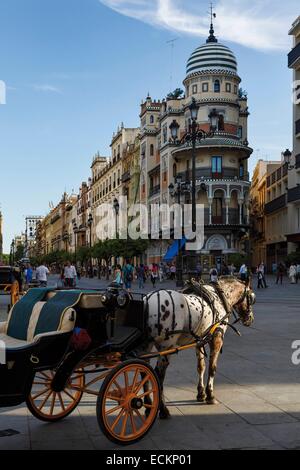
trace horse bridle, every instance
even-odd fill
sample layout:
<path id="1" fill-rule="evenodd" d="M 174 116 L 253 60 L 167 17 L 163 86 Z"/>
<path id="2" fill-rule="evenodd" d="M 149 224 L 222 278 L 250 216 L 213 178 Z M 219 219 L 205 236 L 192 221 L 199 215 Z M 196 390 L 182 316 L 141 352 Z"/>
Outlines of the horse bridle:
<path id="1" fill-rule="evenodd" d="M 245 288 L 243 295 L 241 299 L 236 305 L 238 305 L 244 302 L 245 298 L 247 301 L 247 305 L 248 311 L 256 302 L 256 296 L 254 292 L 246 285 Z"/>

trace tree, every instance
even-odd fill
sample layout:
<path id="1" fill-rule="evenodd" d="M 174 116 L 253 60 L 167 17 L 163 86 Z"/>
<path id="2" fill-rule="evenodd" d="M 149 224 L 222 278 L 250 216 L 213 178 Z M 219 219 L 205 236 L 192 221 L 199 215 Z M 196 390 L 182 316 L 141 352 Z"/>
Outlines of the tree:
<path id="1" fill-rule="evenodd" d="M 182 98 L 184 93 L 183 89 L 177 88 L 175 90 L 167 95 L 167 99 L 169 100 L 173 100 Z"/>
<path id="2" fill-rule="evenodd" d="M 18 244 L 14 256 L 15 262 L 17 262 L 21 260 L 24 256 L 24 245 L 22 244 Z"/>

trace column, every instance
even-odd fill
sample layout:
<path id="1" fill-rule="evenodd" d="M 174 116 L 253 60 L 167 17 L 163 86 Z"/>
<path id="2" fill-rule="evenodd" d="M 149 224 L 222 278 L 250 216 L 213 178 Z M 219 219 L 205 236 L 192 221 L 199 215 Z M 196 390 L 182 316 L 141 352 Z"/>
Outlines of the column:
<path id="1" fill-rule="evenodd" d="M 209 225 L 212 225 L 212 209 L 213 199 L 211 198 L 208 199 L 209 209 Z"/>
<path id="2" fill-rule="evenodd" d="M 242 225 L 243 225 L 243 221 L 242 218 L 243 212 L 242 212 L 244 200 L 239 199 L 238 201 L 239 207 L 239 224 Z"/>
<path id="3" fill-rule="evenodd" d="M 226 198 L 225 200 L 226 214 L 226 225 L 229 225 L 229 213 L 230 199 Z"/>

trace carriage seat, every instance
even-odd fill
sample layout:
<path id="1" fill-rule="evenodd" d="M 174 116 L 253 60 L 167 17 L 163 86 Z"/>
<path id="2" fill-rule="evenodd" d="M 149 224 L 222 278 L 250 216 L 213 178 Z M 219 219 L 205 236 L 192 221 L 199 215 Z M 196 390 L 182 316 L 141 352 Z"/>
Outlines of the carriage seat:
<path id="1" fill-rule="evenodd" d="M 78 303 L 76 307 L 81 310 L 90 310 L 99 309 L 103 308 L 103 305 L 101 301 L 101 294 L 99 293 L 92 293 L 88 292 L 90 293 L 82 293 L 82 294 Z M 50 300 L 51 299 L 56 295 L 56 291 L 52 291 L 47 293 L 46 300 Z"/>
<path id="2" fill-rule="evenodd" d="M 7 322 L 0 323 L 0 341 L 4 341 L 7 349 L 17 349 L 25 347 L 35 343 L 44 336 L 46 336 L 70 332 L 75 328 L 76 312 L 74 308 L 67 308 L 59 315 L 50 319 L 45 308 L 47 301 L 40 301 L 35 303 L 29 316 L 24 314 L 24 318 L 15 311 L 15 305 L 11 310 Z"/>

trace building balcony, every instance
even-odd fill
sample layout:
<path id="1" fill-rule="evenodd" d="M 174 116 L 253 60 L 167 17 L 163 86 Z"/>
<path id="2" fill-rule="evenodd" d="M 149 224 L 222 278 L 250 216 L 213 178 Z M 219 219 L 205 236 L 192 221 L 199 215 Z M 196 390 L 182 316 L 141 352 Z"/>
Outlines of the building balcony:
<path id="1" fill-rule="evenodd" d="M 122 183 L 124 183 L 130 180 L 131 178 L 130 171 L 125 172 L 122 176 Z"/>
<path id="2" fill-rule="evenodd" d="M 272 213 L 281 209 L 285 208 L 285 207 L 287 203 L 287 198 L 286 194 L 283 194 L 283 195 L 266 204 L 265 207 L 265 214 L 268 215 Z"/>
<path id="3" fill-rule="evenodd" d="M 288 193 L 288 201 L 289 203 L 298 202 L 300 199 L 300 186 L 297 186 L 289 190 Z"/>
<path id="4" fill-rule="evenodd" d="M 155 186 L 151 188 L 150 187 L 149 193 L 149 197 L 152 197 L 160 193 L 160 185 L 156 185 L 158 186 Z"/>
<path id="5" fill-rule="evenodd" d="M 247 172 L 240 176 L 239 170 L 234 168 L 223 167 L 222 172 L 218 173 L 213 172 L 209 166 L 208 168 L 200 168 L 196 169 L 196 179 L 199 180 L 203 179 L 214 180 L 221 180 L 244 181 L 249 182 L 249 173 Z M 184 180 L 190 181 L 191 177 L 191 171 L 189 172 L 185 172 L 180 174 Z"/>
<path id="6" fill-rule="evenodd" d="M 288 67 L 291 68 L 298 68 L 296 67 L 300 66 L 300 43 L 298 43 L 291 51 L 288 55 Z"/>
<path id="7" fill-rule="evenodd" d="M 240 220 L 240 209 L 229 209 L 228 214 L 228 221 L 227 223 L 226 209 L 222 209 L 222 214 L 216 216 L 212 214 L 211 221 L 210 225 L 209 210 L 207 207 L 204 211 L 204 223 L 206 227 L 211 225 L 218 226 L 242 226 L 249 225 L 247 216 L 242 215 L 242 220 Z"/>

